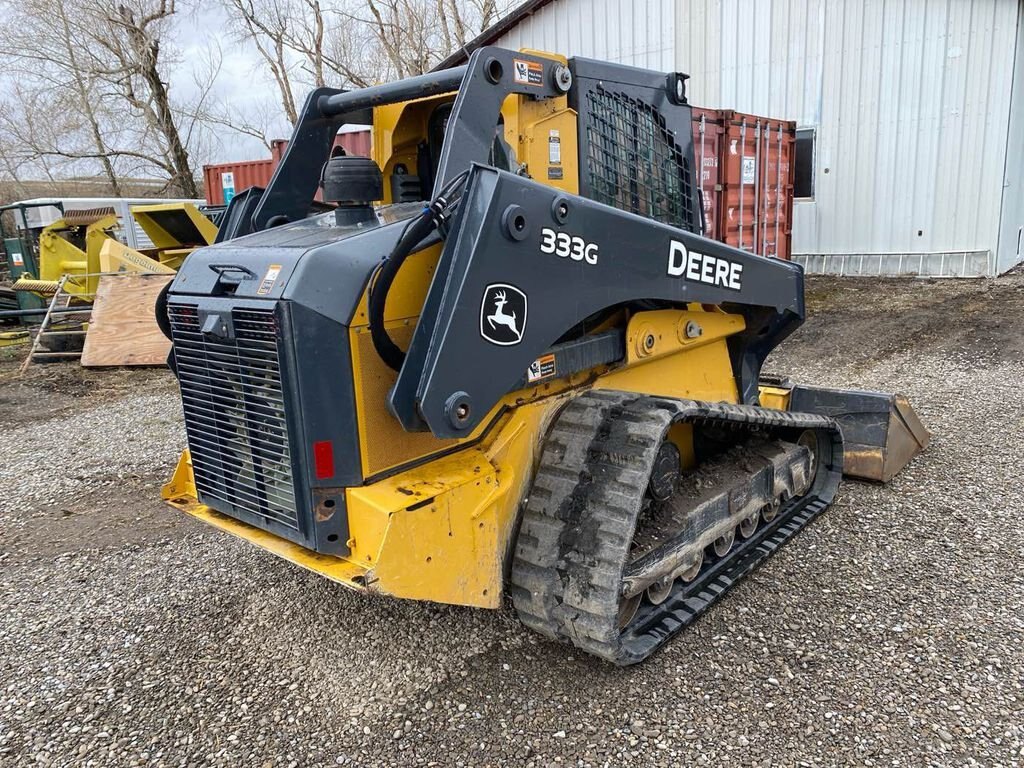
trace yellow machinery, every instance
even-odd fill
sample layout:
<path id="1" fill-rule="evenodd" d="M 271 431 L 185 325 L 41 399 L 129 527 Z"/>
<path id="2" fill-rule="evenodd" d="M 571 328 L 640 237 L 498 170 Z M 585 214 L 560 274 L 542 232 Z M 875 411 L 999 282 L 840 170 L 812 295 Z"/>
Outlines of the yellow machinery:
<path id="1" fill-rule="evenodd" d="M 217 226 L 192 203 L 165 203 L 132 207 L 132 215 L 153 243 L 153 248 L 141 252 L 159 263 L 176 270 L 187 255 L 198 247 L 212 244 L 217 236 Z"/>
<path id="2" fill-rule="evenodd" d="M 8 331 L 6 332 L 0 332 L 0 349 L 5 347 L 18 346 L 31 342 L 28 331 Z"/>
<path id="3" fill-rule="evenodd" d="M 13 287 L 16 291 L 29 291 L 45 296 L 53 296 L 63 275 L 68 277 L 63 288 L 65 292 L 81 300 L 90 301 L 95 293 L 100 267 L 100 252 L 104 244 L 113 238 L 113 232 L 119 225 L 115 212 L 110 207 L 77 211 L 67 210 L 62 218 L 44 228 L 40 234 L 38 247 L 39 273 L 38 277 L 26 275 L 18 280 Z"/>
<path id="4" fill-rule="evenodd" d="M 481 48 L 466 66 L 360 91 L 315 91 L 270 186 L 233 199 L 218 244 L 191 254 L 162 298 L 157 315 L 173 343 L 172 361 L 181 389 L 189 445 L 163 495 L 176 508 L 352 588 L 400 597 L 493 608 L 509 597 L 526 625 L 617 664 L 637 663 L 694 620 L 732 586 L 828 507 L 844 472 L 885 481 L 925 445 L 929 437 L 904 398 L 896 395 L 820 389 L 761 377 L 762 363 L 804 319 L 802 270 L 703 238 L 685 77 L 539 53 Z M 375 159 L 327 156 L 339 125 L 367 121 L 372 106 Z M 319 186 L 332 209 L 322 214 L 313 199 Z"/>
<path id="5" fill-rule="evenodd" d="M 116 238 L 116 230 L 121 226 L 113 209 L 68 210 L 62 218 L 42 230 L 39 240 L 39 276 L 25 275 L 12 286 L 18 291 L 30 291 L 43 296 L 52 296 L 62 276 L 68 276 L 62 290 L 78 300 L 90 302 L 95 294 L 100 274 L 114 272 L 173 273 L 189 253 L 196 248 L 213 242 L 217 233 L 217 227 L 191 203 L 168 203 L 132 207 L 132 215 L 152 242 L 154 247 L 140 251 L 126 246 Z"/>
<path id="6" fill-rule="evenodd" d="M 124 244 L 116 236 L 121 224 L 112 208 L 65 211 L 63 217 L 41 231 L 38 246 L 39 277 L 25 270 L 12 287 L 17 292 L 29 292 L 50 301 L 50 310 L 43 318 L 38 343 L 33 346 L 29 359 L 41 358 L 76 357 L 82 348 L 88 325 L 85 319 L 96 296 L 100 279 L 104 274 L 131 273 L 173 275 L 185 256 L 198 246 L 211 244 L 216 236 L 216 226 L 193 205 L 188 203 L 139 205 L 132 208 L 132 214 L 154 246 L 141 252 Z M 146 304 L 152 301 L 143 284 L 119 284 L 119 293 L 123 302 L 125 292 L 143 291 L 134 301 Z M 65 312 L 80 305 L 84 313 L 74 318 Z"/>

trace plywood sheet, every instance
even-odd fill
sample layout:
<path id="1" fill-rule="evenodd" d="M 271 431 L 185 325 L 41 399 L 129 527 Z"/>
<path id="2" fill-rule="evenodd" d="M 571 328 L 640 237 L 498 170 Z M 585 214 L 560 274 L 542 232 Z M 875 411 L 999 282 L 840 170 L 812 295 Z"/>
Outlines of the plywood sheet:
<path id="1" fill-rule="evenodd" d="M 100 278 L 81 360 L 83 367 L 138 366 L 163 366 L 171 345 L 158 328 L 155 317 L 155 304 L 160 291 L 174 276 L 167 275 L 127 274 L 123 275 L 105 275 Z"/>

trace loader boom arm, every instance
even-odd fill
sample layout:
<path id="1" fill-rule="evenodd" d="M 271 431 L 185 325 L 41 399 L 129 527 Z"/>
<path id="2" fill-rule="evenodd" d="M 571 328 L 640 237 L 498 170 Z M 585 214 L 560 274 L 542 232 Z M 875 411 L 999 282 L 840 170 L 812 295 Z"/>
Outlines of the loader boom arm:
<path id="1" fill-rule="evenodd" d="M 390 407 L 407 431 L 428 429 L 439 438 L 465 436 L 521 380 L 530 364 L 550 350 L 567 331 L 598 312 L 638 301 L 717 305 L 744 316 L 747 328 L 729 341 L 740 398 L 755 404 L 760 367 L 770 350 L 799 326 L 804 317 L 802 269 L 794 264 L 759 257 L 667 225 L 577 196 L 568 196 L 546 185 L 485 166 L 474 165 L 412 341 L 390 398 Z M 614 361 L 595 357 L 594 364 Z M 605 355 L 609 347 L 602 345 L 598 354 Z"/>

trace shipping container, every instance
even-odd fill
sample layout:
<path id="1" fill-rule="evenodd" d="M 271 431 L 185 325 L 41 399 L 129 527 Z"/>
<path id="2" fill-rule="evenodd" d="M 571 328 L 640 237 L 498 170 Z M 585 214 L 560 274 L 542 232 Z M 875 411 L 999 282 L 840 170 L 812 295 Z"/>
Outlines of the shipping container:
<path id="1" fill-rule="evenodd" d="M 279 139 L 271 141 L 271 158 L 261 160 L 223 163 L 204 166 L 204 189 L 207 202 L 212 205 L 224 205 L 227 201 L 225 192 L 230 189 L 232 197 L 253 186 L 266 187 L 283 156 L 288 144 L 288 140 Z M 370 128 L 362 126 L 345 126 L 337 136 L 334 146 L 341 146 L 349 155 L 370 156 L 372 145 Z"/>
<path id="2" fill-rule="evenodd" d="M 345 149 L 346 154 L 354 156 L 370 157 L 372 153 L 372 137 L 370 128 L 362 126 L 344 126 L 335 139 L 335 146 L 340 146 Z"/>
<path id="3" fill-rule="evenodd" d="M 693 107 L 694 152 L 705 217 L 705 236 L 755 254 L 789 260 L 791 253 L 795 141 L 796 123 L 729 111 Z"/>
<path id="4" fill-rule="evenodd" d="M 789 259 L 791 248 L 796 123 L 724 110 L 720 115 L 725 129 L 719 172 L 722 190 L 718 214 L 717 238 L 733 246 L 759 255 Z"/>
<path id="5" fill-rule="evenodd" d="M 274 157 L 260 160 L 213 164 L 204 166 L 204 193 L 207 202 L 212 205 L 223 205 L 230 201 L 225 193 L 229 190 L 231 197 L 253 186 L 266 187 L 280 159 Z"/>
<path id="6" fill-rule="evenodd" d="M 697 177 L 703 205 L 704 235 L 711 239 L 718 240 L 718 222 L 722 187 L 720 181 L 719 171 L 724 131 L 724 125 L 717 110 L 693 107 L 692 112 L 695 162 L 699 171 Z"/>

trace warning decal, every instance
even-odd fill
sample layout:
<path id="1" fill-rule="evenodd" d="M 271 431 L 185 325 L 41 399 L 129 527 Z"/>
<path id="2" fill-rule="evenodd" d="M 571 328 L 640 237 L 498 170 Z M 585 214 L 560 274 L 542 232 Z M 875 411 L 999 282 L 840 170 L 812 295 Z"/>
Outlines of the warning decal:
<path id="1" fill-rule="evenodd" d="M 270 265 L 257 291 L 257 295 L 266 295 L 271 291 L 282 269 L 281 265 Z"/>
<path id="2" fill-rule="evenodd" d="M 527 373 L 527 382 L 533 383 L 556 375 L 555 354 L 549 354 L 541 357 L 532 362 L 529 367 Z"/>
<path id="3" fill-rule="evenodd" d="M 514 70 L 513 74 L 514 82 L 534 86 L 541 86 L 543 83 L 543 64 L 519 59 L 513 59 Z"/>
<path id="4" fill-rule="evenodd" d="M 549 164 L 561 164 L 561 157 L 560 134 L 558 130 L 553 129 L 549 131 L 548 149 L 549 159 L 548 157 Z"/>

